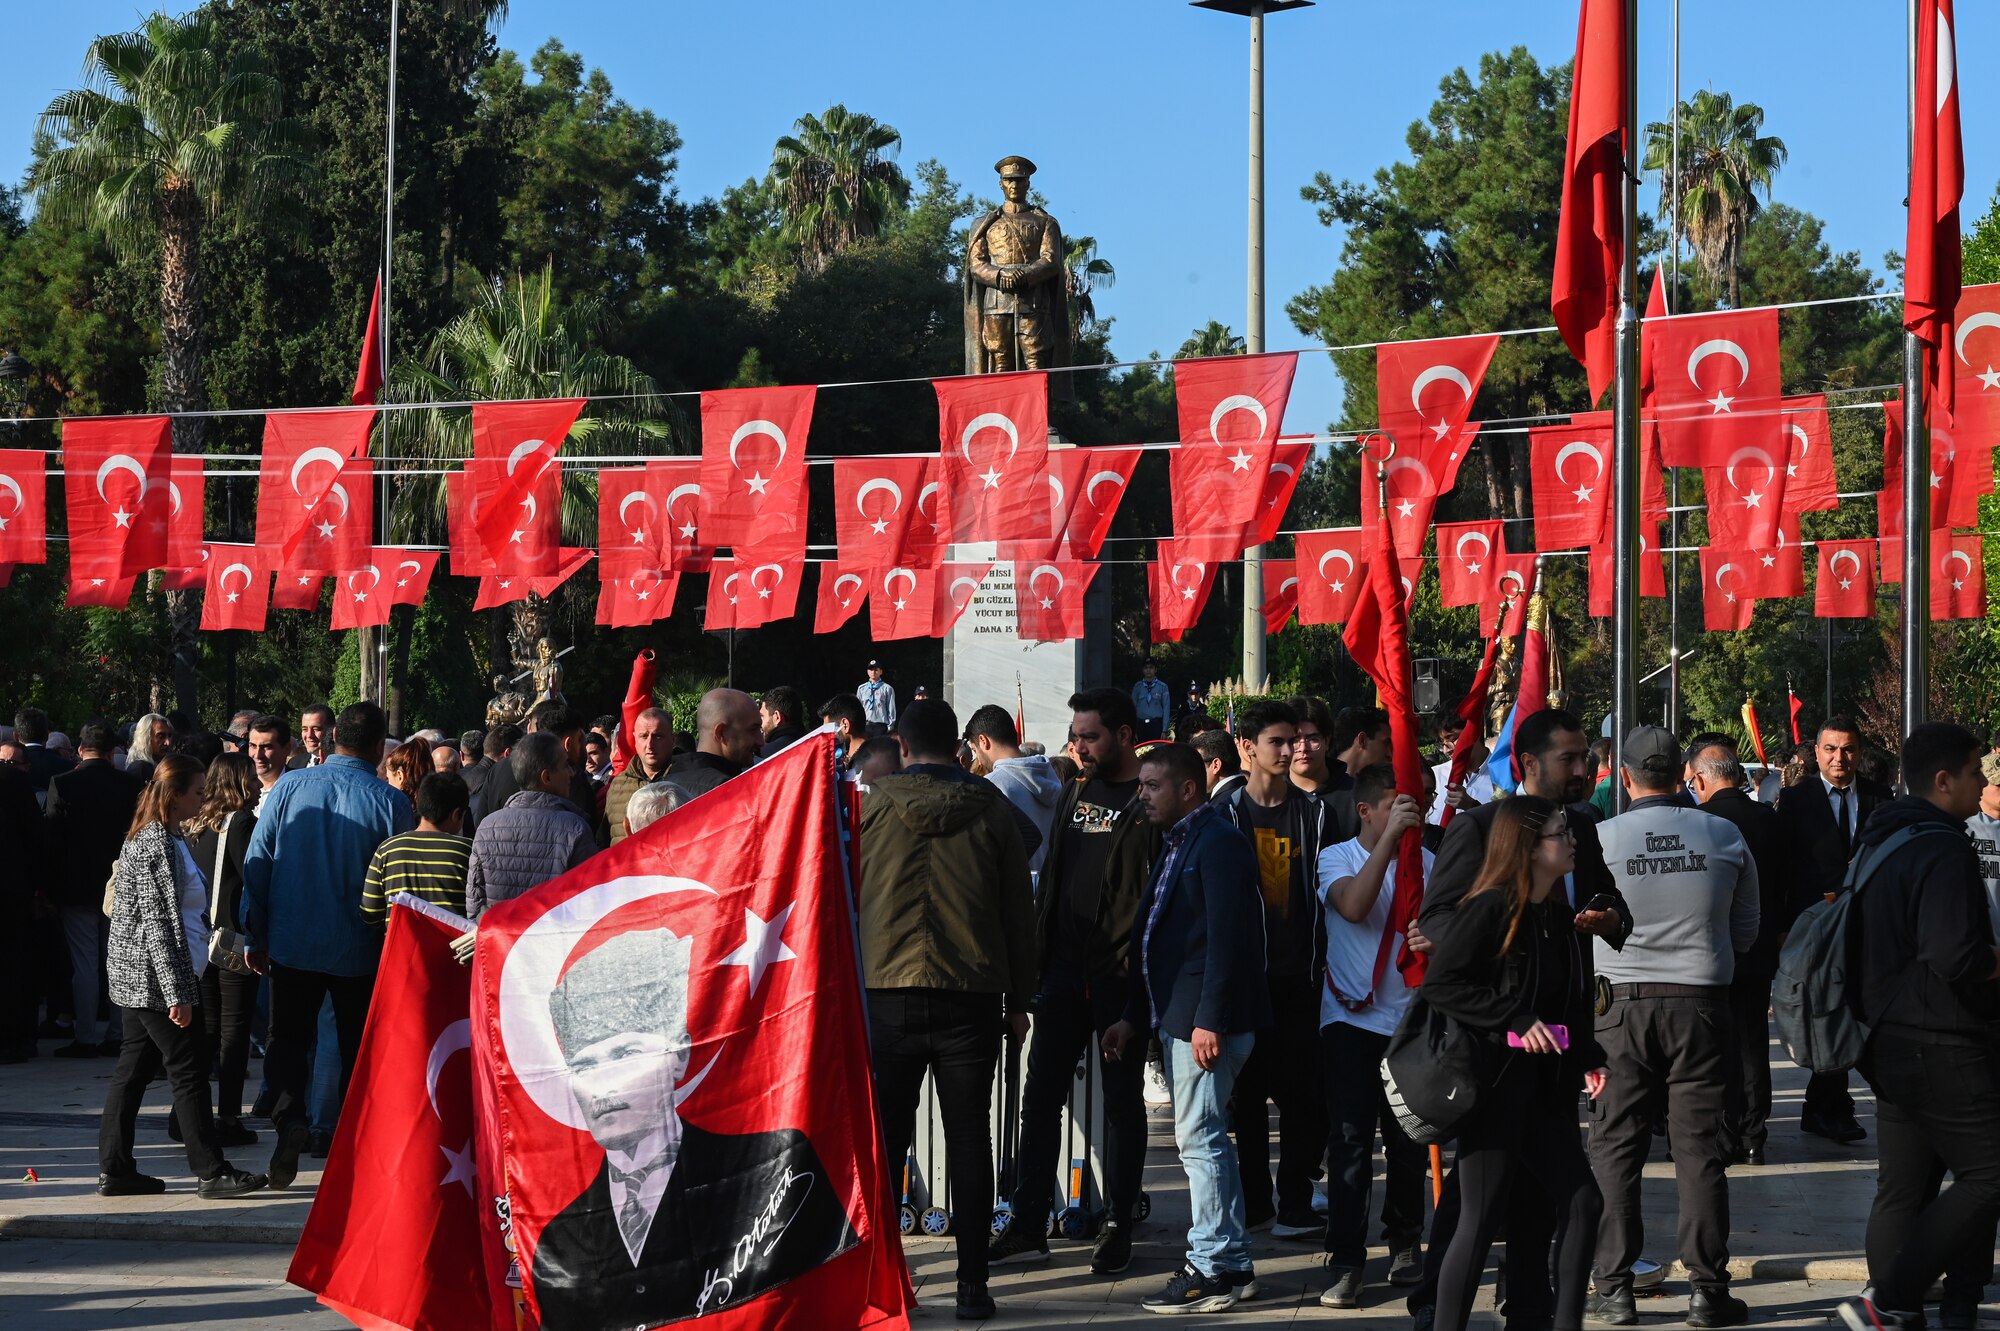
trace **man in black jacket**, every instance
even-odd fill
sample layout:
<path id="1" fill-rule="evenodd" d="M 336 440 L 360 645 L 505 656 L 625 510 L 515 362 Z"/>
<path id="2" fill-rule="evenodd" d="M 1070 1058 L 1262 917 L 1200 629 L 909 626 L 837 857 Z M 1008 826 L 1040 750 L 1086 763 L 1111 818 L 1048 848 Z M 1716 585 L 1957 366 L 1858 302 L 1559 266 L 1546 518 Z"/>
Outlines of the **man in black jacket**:
<path id="1" fill-rule="evenodd" d="M 75 1021 L 73 1041 L 54 1050 L 56 1057 L 83 1058 L 115 1052 L 120 1026 L 115 1007 L 100 1045 L 97 1020 L 100 1002 L 108 1003 L 104 962 L 109 923 L 103 912 L 103 890 L 132 823 L 143 782 L 115 767 L 110 760 L 115 734 L 107 723 L 92 720 L 79 730 L 79 766 L 51 778 L 45 809 L 45 862 L 50 871 L 70 960 Z"/>
<path id="2" fill-rule="evenodd" d="M 1815 745 L 1818 773 L 1783 791 L 1777 806 L 1793 868 L 1793 899 L 1788 919 L 1815 901 L 1827 899 L 1842 885 L 1853 850 L 1876 808 L 1892 798 L 1888 789 L 1859 775 L 1858 764 L 1863 740 L 1851 719 L 1835 716 L 1821 726 Z M 1861 1141 L 1866 1134 L 1856 1120 L 1845 1073 L 1825 1073 L 1809 1078 L 1800 1120 L 1801 1130 L 1845 1144 Z"/>
<path id="3" fill-rule="evenodd" d="M 2000 961 L 1977 858 L 1963 825 L 1980 803 L 1984 742 L 1962 726 L 1931 722 L 1913 729 L 1901 750 L 1904 779 L 1912 794 L 1884 805 L 1861 834 L 1859 855 L 1884 857 L 1858 898 L 1860 1016 L 1871 1026 L 1860 1066 L 1878 1095 L 1879 1179 L 1865 1239 L 1873 1293 L 1841 1304 L 1839 1315 L 1850 1331 L 1913 1331 L 1922 1326 L 1924 1293 L 1939 1274 L 1968 1256 L 1968 1243 L 1990 1243 L 2000 1204 L 2000 1059 L 1990 1035 L 2000 1015 Z M 1938 1164 L 1951 1170 L 1952 1184 L 1931 1198 Z M 1905 830 L 1915 834 L 1890 851 L 1883 848 Z"/>
<path id="4" fill-rule="evenodd" d="M 1744 788 L 1748 775 L 1733 751 L 1723 744 L 1709 744 L 1696 749 L 1688 758 L 1689 788 L 1703 810 L 1730 822 L 1742 835 L 1757 871 L 1760 896 L 1759 931 L 1751 949 L 1737 956 L 1735 974 L 1730 986 L 1730 1006 L 1739 1048 L 1741 1081 L 1731 1087 L 1726 1142 L 1734 1162 L 1764 1166 L 1768 1119 L 1772 1102 L 1768 1014 L 1781 937 L 1790 929 L 1795 912 L 1790 861 L 1784 828 L 1775 809 L 1751 799 Z"/>
<path id="5" fill-rule="evenodd" d="M 0 876 L 0 917 L 6 924 L 0 931 L 0 1065 L 28 1061 L 37 1055 L 36 1033 L 38 1000 L 35 990 L 34 947 L 30 929 L 38 891 L 43 885 L 43 824 L 30 777 L 14 764 L 0 764 L 0 841 L 11 848 L 8 874 Z"/>
<path id="6" fill-rule="evenodd" d="M 759 758 L 769 758 L 805 736 L 803 699 L 798 690 L 788 685 L 779 685 L 765 691 L 760 701 L 760 725 L 764 739 Z"/>
<path id="7" fill-rule="evenodd" d="M 665 778 L 684 800 L 700 796 L 747 770 L 758 758 L 763 741 L 758 704 L 746 693 L 731 689 L 712 689 L 698 703 L 696 719 L 696 745 L 693 751 L 676 754 Z"/>
<path id="8" fill-rule="evenodd" d="M 568 703 L 551 700 L 536 705 L 529 714 L 526 733 L 546 733 L 558 738 L 569 756 L 570 786 L 567 797 L 590 826 L 600 850 L 610 845 L 609 827 L 597 804 L 595 789 L 584 766 L 583 741 L 587 723 L 579 709 Z M 475 823 L 503 807 L 524 785 L 510 762 L 497 763 L 487 777 L 479 809 L 475 811 Z"/>

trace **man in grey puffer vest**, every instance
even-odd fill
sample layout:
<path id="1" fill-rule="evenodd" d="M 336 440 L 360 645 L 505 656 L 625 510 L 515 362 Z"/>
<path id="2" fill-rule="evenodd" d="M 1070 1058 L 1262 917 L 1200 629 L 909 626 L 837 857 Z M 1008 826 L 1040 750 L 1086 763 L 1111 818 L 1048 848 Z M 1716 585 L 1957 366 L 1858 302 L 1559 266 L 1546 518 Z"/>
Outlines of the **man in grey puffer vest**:
<path id="1" fill-rule="evenodd" d="M 517 897 L 581 864 L 598 851 L 594 831 L 581 810 L 567 798 L 573 775 L 567 748 L 556 734 L 537 732 L 522 736 L 508 757 L 519 789 L 499 808 L 479 821 L 470 852 L 466 889 L 467 914 L 476 921 L 490 905 Z"/>
<path id="2" fill-rule="evenodd" d="M 1691 1274 L 1687 1324 L 1700 1329 L 1738 1325 L 1748 1320 L 1747 1306 L 1728 1291 L 1727 1095 L 1737 1057 L 1729 998 L 1737 954 L 1749 950 L 1759 933 L 1760 901 L 1757 868 L 1742 834 L 1730 822 L 1680 803 L 1675 793 L 1684 764 L 1675 737 L 1661 728 L 1641 725 L 1624 743 L 1622 776 L 1633 803 L 1597 828 L 1604 859 L 1631 910 L 1632 930 L 1621 950 L 1597 949 L 1599 993 L 1596 1038 L 1606 1052 L 1608 1075 L 1590 1142 L 1592 1165 L 1606 1205 L 1598 1242 L 1591 1320 L 1614 1326 L 1635 1326 L 1631 1270 L 1644 1242 L 1639 1188 L 1655 1118 L 1664 1102 L 1679 1194 L 1679 1254 Z"/>

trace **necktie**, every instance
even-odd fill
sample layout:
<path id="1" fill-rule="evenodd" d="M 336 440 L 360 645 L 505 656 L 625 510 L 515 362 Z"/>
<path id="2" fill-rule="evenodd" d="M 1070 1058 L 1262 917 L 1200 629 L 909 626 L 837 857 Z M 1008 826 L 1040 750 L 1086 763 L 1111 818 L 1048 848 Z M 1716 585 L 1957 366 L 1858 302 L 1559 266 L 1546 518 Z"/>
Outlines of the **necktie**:
<path id="1" fill-rule="evenodd" d="M 642 1206 L 640 1197 L 644 1181 L 650 1171 L 644 1170 L 627 1173 L 612 1168 L 611 1176 L 625 1186 L 625 1198 L 619 1210 L 618 1223 L 628 1249 L 636 1249 L 648 1217 Z"/>
<path id="2" fill-rule="evenodd" d="M 1842 838 L 1844 850 L 1851 844 L 1851 833 L 1847 790 L 1837 790 L 1833 792 L 1838 809 L 1837 822 Z"/>

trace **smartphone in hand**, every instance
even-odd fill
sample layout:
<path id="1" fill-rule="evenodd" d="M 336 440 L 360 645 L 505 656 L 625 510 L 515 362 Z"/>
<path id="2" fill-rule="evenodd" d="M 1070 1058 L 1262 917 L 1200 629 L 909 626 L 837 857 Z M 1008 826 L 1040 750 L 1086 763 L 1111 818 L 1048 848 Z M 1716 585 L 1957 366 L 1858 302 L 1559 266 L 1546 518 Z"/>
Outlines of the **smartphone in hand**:
<path id="1" fill-rule="evenodd" d="M 1548 1028 L 1560 1049 L 1567 1051 L 1570 1043 L 1566 1025 L 1549 1024 Z M 1510 1030 L 1507 1035 L 1507 1045 L 1512 1048 L 1525 1048 L 1524 1037 Z"/>

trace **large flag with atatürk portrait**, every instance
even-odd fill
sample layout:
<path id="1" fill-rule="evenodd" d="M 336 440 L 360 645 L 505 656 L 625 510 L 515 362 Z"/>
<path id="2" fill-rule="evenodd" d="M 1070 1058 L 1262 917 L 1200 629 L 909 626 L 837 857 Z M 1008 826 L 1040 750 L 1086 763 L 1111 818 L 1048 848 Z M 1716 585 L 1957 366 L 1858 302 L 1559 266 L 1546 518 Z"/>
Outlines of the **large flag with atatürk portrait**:
<path id="1" fill-rule="evenodd" d="M 839 849 L 834 740 L 822 731 L 550 883 L 490 910 L 479 921 L 475 990 L 497 1112 L 499 1174 L 481 1179 L 486 1197 L 509 1214 L 515 1258 L 544 1331 L 650 1328 L 699 1317 L 725 1327 L 903 1327 L 912 1304 L 877 1126 L 850 902 Z"/>

